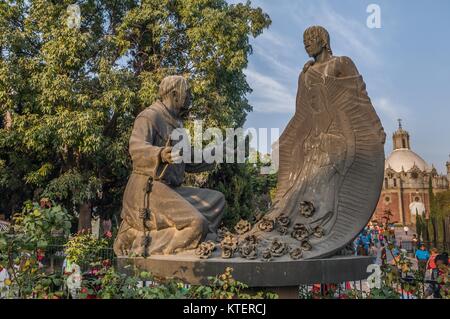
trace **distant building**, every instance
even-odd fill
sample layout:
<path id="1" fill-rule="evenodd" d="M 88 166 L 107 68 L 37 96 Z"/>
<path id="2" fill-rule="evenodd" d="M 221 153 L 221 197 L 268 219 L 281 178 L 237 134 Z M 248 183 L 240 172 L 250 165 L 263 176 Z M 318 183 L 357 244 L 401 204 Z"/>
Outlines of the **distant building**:
<path id="1" fill-rule="evenodd" d="M 393 135 L 393 150 L 386 160 L 385 165 L 385 174 L 382 192 L 373 219 L 381 221 L 385 211 L 390 210 L 393 215 L 390 220 L 408 225 L 415 224 L 416 214 L 428 216 L 430 208 L 429 191 L 429 183 L 431 177 L 433 192 L 437 193 L 449 190 L 450 180 L 450 162 L 446 162 L 447 170 L 447 175 L 440 175 L 433 166 L 430 167 L 420 156 L 411 150 L 410 140 L 410 136 L 408 132 L 402 128 L 401 122 L 399 119 L 399 128 Z"/>

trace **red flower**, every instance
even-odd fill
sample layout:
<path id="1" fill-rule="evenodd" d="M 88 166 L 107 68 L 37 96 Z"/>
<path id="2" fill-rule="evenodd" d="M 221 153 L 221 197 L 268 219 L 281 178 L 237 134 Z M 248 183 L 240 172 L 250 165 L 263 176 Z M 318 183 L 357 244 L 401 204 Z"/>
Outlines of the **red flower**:
<path id="1" fill-rule="evenodd" d="M 110 231 L 108 231 L 104 233 L 104 237 L 108 238 L 108 239 L 112 238 L 112 232 Z"/>
<path id="2" fill-rule="evenodd" d="M 45 209 L 46 208 L 51 208 L 52 205 L 50 200 L 47 198 L 43 198 L 41 199 L 39 204 L 41 208 Z"/>

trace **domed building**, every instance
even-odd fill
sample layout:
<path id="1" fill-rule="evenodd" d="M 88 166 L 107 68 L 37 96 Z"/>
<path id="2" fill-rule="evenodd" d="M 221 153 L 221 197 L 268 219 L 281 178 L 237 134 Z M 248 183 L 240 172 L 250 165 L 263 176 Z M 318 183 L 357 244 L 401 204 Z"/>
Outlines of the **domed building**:
<path id="1" fill-rule="evenodd" d="M 411 149 L 409 133 L 402 128 L 401 121 L 399 121 L 399 128 L 393 135 L 393 150 L 386 160 L 385 165 L 385 175 L 382 192 L 373 219 L 381 221 L 385 211 L 390 210 L 393 215 L 390 221 L 401 223 L 408 225 L 415 224 L 415 218 L 417 215 L 428 216 L 430 207 L 429 194 L 429 185 L 431 177 L 433 192 L 436 193 L 449 190 L 450 180 L 450 162 L 447 162 L 447 176 L 439 174 L 435 168 L 431 166 L 420 156 Z"/>

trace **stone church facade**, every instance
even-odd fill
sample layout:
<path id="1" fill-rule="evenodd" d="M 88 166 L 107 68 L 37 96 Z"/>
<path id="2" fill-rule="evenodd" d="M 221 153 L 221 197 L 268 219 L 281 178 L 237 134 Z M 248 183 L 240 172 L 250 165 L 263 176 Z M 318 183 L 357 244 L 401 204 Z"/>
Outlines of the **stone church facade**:
<path id="1" fill-rule="evenodd" d="M 403 129 L 400 121 L 398 130 L 393 135 L 393 150 L 386 160 L 384 181 L 381 195 L 374 215 L 373 220 L 381 221 L 385 211 L 390 210 L 393 215 L 391 221 L 409 225 L 414 224 L 416 215 L 423 215 L 428 216 L 430 208 L 429 189 L 430 177 L 434 194 L 445 191 L 450 190 L 450 162 L 446 163 L 447 171 L 447 175 L 440 175 L 433 166 L 430 167 L 422 158 L 411 149 L 409 133 Z"/>

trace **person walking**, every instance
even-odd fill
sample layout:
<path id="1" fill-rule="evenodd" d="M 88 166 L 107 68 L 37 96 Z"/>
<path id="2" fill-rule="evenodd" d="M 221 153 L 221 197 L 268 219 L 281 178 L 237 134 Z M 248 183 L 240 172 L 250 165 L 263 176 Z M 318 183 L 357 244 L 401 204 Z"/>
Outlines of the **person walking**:
<path id="1" fill-rule="evenodd" d="M 404 226 L 404 231 L 406 236 L 408 236 L 409 227 L 408 226 Z"/>
<path id="2" fill-rule="evenodd" d="M 430 254 L 426 248 L 424 244 L 421 244 L 419 248 L 420 249 L 416 251 L 415 256 L 418 262 L 418 268 L 421 274 L 424 275 L 426 267 L 427 262 L 430 257 Z"/>
<path id="3" fill-rule="evenodd" d="M 433 269 L 432 276 L 431 281 L 432 279 L 431 290 L 434 299 L 440 299 L 442 298 L 441 291 L 443 285 L 442 280 L 438 279 L 443 277 L 448 270 L 447 269 L 449 262 L 449 258 L 448 254 L 444 252 L 444 253 L 437 255 L 434 260 L 435 262 L 435 266 L 437 266 Z"/>
<path id="4" fill-rule="evenodd" d="M 378 256 L 378 250 L 375 244 L 373 243 L 371 243 L 369 249 L 369 256 L 376 257 Z"/>
<path id="5" fill-rule="evenodd" d="M 377 227 L 379 226 L 376 226 L 373 232 L 373 236 L 372 236 L 374 244 L 378 247 L 379 241 L 379 231 Z"/>
<path id="6" fill-rule="evenodd" d="M 415 234 L 413 234 L 412 241 L 412 246 L 414 255 L 416 251 L 417 250 L 418 240 L 417 235 Z"/>
<path id="7" fill-rule="evenodd" d="M 381 257 L 380 255 L 381 260 L 381 264 L 382 266 L 386 265 L 387 261 L 387 253 L 385 244 L 382 244 L 381 253 Z"/>
<path id="8" fill-rule="evenodd" d="M 437 268 L 435 261 L 436 258 L 439 254 L 437 249 L 436 248 L 432 248 L 430 251 L 431 253 L 430 257 L 427 262 L 426 266 L 425 275 L 425 280 L 431 280 L 433 271 Z"/>
<path id="9" fill-rule="evenodd" d="M 364 252 L 364 256 L 368 256 L 369 254 L 369 247 L 371 243 L 372 242 L 371 237 L 367 230 L 364 230 L 360 237 L 360 243 L 363 247 L 365 254 Z"/>
<path id="10" fill-rule="evenodd" d="M 430 251 L 430 257 L 427 263 L 427 265 L 426 269 L 428 270 L 432 270 L 436 268 L 435 258 L 439 255 L 438 249 L 434 248 L 433 247 Z"/>
<path id="11" fill-rule="evenodd" d="M 4 268 L 1 264 L 0 267 L 0 299 L 6 298 L 8 294 L 10 278 L 9 274 L 6 268 Z"/>

